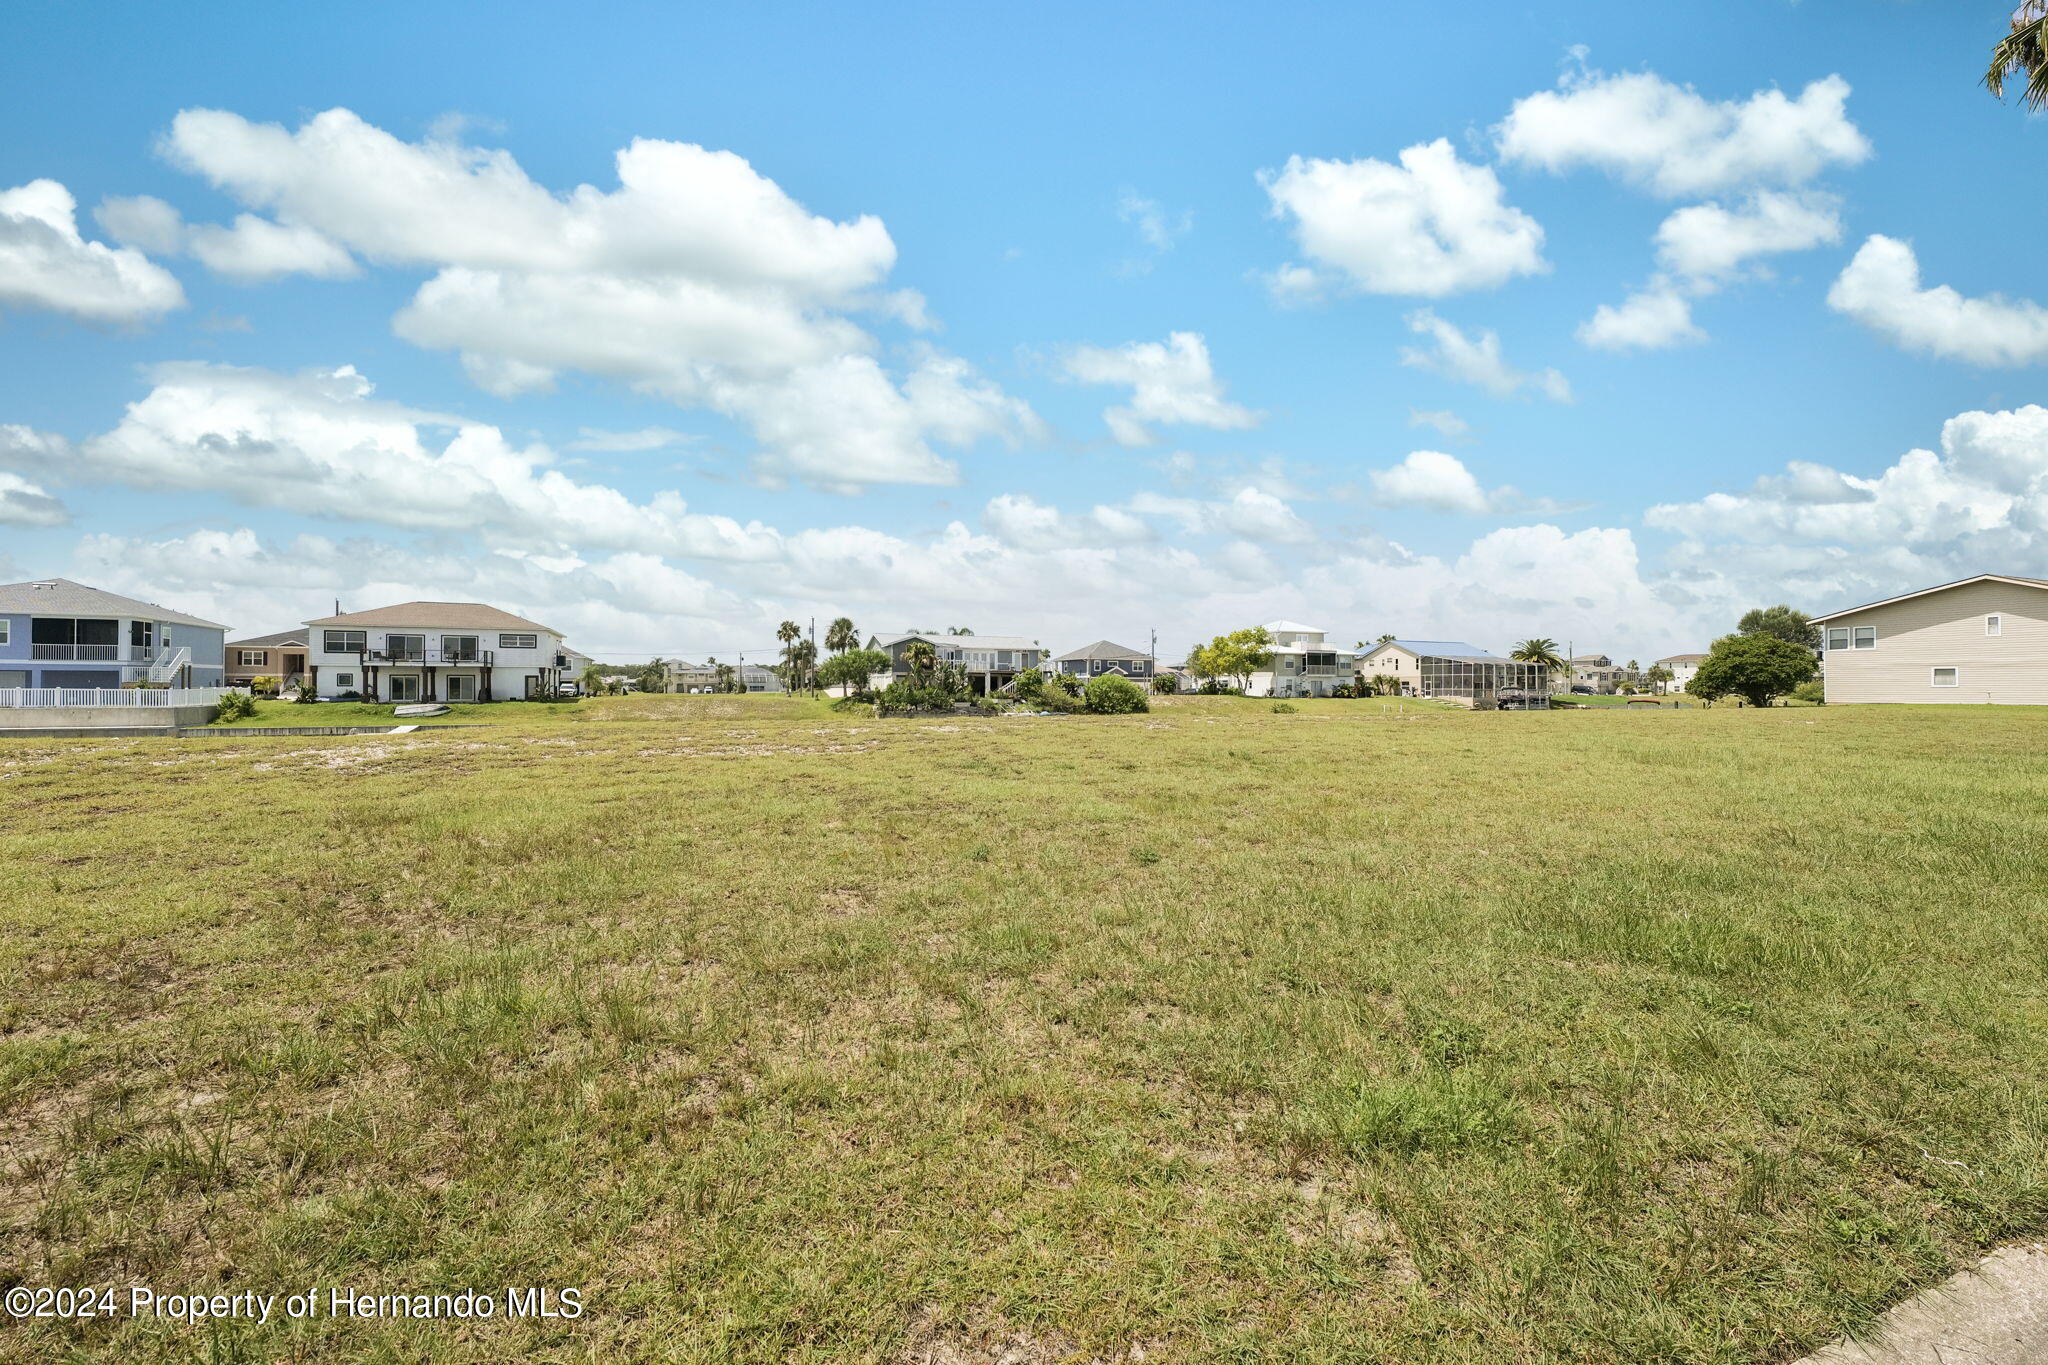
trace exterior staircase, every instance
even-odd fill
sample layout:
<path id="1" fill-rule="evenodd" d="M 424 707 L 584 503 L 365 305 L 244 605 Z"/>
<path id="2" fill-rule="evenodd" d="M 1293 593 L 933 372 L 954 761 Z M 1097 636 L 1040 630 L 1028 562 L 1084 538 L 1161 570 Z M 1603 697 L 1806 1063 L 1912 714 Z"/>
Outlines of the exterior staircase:
<path id="1" fill-rule="evenodd" d="M 160 651 L 150 664 L 149 679 L 151 683 L 170 683 L 177 679 L 181 671 L 191 664 L 191 652 L 188 646 Z"/>

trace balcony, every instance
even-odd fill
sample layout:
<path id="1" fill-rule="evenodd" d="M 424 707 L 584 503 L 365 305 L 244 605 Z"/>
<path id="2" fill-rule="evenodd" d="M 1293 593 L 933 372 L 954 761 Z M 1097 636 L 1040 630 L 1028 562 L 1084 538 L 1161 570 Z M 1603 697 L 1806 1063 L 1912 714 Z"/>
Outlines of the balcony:
<path id="1" fill-rule="evenodd" d="M 394 649 L 388 647 L 366 651 L 364 656 L 368 662 L 387 665 L 488 666 L 493 662 L 494 652 L 489 650 L 448 650 L 436 648 L 404 648 Z"/>
<path id="2" fill-rule="evenodd" d="M 36 660 L 148 663 L 155 659 L 159 651 L 153 647 L 95 643 L 31 643 L 31 657 Z"/>

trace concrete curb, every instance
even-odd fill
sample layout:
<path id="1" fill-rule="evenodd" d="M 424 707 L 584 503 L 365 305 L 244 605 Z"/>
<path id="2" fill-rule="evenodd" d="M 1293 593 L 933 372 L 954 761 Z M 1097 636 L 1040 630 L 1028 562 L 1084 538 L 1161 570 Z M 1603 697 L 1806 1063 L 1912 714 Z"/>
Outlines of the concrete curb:
<path id="1" fill-rule="evenodd" d="M 1995 1250 L 1974 1266 L 1888 1310 L 1862 1339 L 1845 1339 L 1803 1359 L 1795 1365 L 2040 1365 L 2048 1360 L 2048 1249 L 2039 1244 L 2024 1244 Z"/>

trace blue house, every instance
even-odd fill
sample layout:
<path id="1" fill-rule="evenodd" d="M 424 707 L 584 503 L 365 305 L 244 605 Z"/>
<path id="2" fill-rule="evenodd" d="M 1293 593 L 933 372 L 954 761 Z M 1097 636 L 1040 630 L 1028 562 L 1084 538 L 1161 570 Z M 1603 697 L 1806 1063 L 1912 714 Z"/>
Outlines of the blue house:
<path id="1" fill-rule="evenodd" d="M 1099 641 L 1056 658 L 1049 663 L 1052 671 L 1074 675 L 1085 679 L 1113 672 L 1138 681 L 1142 685 L 1148 685 L 1155 670 L 1155 664 L 1149 653 L 1106 640 Z"/>
<path id="2" fill-rule="evenodd" d="M 138 681 L 184 687 L 219 687 L 224 683 L 226 626 L 61 578 L 0 585 L 0 688 L 119 688 Z"/>

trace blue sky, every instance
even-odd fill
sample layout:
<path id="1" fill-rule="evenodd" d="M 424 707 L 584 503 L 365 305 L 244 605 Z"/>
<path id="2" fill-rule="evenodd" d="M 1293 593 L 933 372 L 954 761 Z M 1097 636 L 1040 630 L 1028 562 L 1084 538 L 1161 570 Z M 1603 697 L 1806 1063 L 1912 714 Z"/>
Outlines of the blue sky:
<path id="1" fill-rule="evenodd" d="M 1071 647 L 1102 636 L 1163 647 L 1282 615 L 1329 626 L 1334 638 L 1465 637 L 1497 649 L 1536 633 L 1634 658 L 1700 648 L 1748 605 L 1785 600 L 1817 611 L 1979 570 L 2048 574 L 2048 422 L 2033 381 L 2048 351 L 2048 266 L 2028 250 L 2042 123 L 1975 85 L 2005 16 L 1996 5 L 1743 0 L 1708 5 L 887 7 L 389 7 L 313 13 L 260 5 L 25 7 L 0 63 L 0 576 L 69 575 L 266 632 L 318 611 L 417 597 L 480 598 L 548 620 L 593 653 L 723 655 L 772 642 L 774 621 L 848 613 L 869 630 L 946 622 Z"/>

